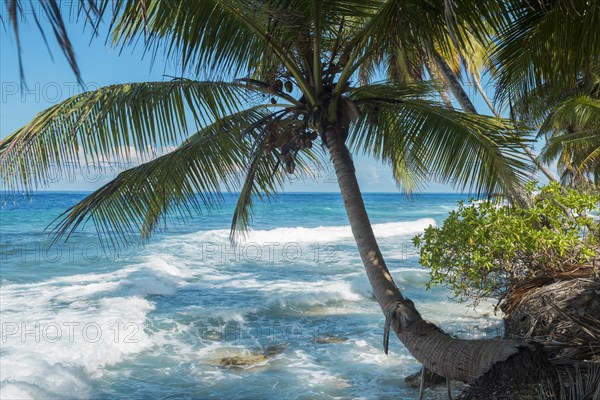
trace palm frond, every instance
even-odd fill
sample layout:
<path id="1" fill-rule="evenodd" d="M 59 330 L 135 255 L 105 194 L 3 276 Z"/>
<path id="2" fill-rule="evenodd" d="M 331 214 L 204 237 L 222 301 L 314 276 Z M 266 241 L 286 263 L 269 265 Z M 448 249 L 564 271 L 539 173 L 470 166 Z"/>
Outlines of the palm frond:
<path id="1" fill-rule="evenodd" d="M 384 2 L 356 35 L 357 39 L 370 46 L 379 48 L 378 52 L 387 51 L 390 47 L 388 43 L 391 37 L 400 41 L 401 48 L 406 49 L 414 48 L 432 50 L 435 46 L 443 53 L 455 53 L 454 46 L 458 46 L 467 53 L 472 52 L 474 43 L 487 43 L 491 32 L 497 27 L 504 23 L 505 15 L 502 5 L 494 1 L 486 1 L 452 0 L 452 26 L 448 25 L 446 2 L 434 2 L 423 0 L 402 1 L 398 0 L 389 0 Z"/>
<path id="2" fill-rule="evenodd" d="M 241 235 L 243 235 L 252 219 L 252 213 L 254 202 L 256 198 L 263 202 L 267 199 L 273 197 L 282 189 L 284 181 L 284 175 L 278 167 L 279 161 L 273 151 L 268 154 L 261 150 L 255 152 L 246 171 L 246 177 L 242 186 L 233 214 L 230 232 L 230 238 L 233 243 L 237 243 Z"/>
<path id="3" fill-rule="evenodd" d="M 306 78 L 295 61 L 292 47 L 298 40 L 298 33 L 304 28 L 307 15 L 283 2 L 274 1 L 266 2 L 234 0 L 173 1 L 147 0 L 144 13 L 138 12 L 139 4 L 135 2 L 128 3 L 116 24 L 113 33 L 114 41 L 124 46 L 134 44 L 141 38 L 146 48 L 155 52 L 166 51 L 167 57 L 179 62 L 184 72 L 190 72 L 196 76 L 209 77 L 218 71 L 219 79 L 235 79 L 241 74 L 252 77 L 262 67 L 269 65 L 286 68 L 291 74 L 306 95 L 314 101 Z M 276 71 L 263 70 L 262 79 Z"/>
<path id="4" fill-rule="evenodd" d="M 585 176 L 591 174 L 595 176 L 600 172 L 600 103 L 596 93 L 592 91 L 593 97 L 587 94 L 571 95 L 566 95 L 563 101 L 558 102 L 550 107 L 548 114 L 541 125 L 538 136 L 546 136 L 546 143 L 540 155 L 540 159 L 548 164 L 557 161 L 558 168 L 562 173 L 564 183 L 572 183 Z"/>
<path id="5" fill-rule="evenodd" d="M 353 147 L 390 163 L 399 184 L 409 183 L 409 187 L 416 186 L 427 178 L 434 178 L 438 181 L 451 184 L 460 189 L 468 188 L 479 194 L 492 194 L 501 192 L 512 196 L 518 191 L 525 178 L 528 168 L 519 146 L 523 140 L 512 132 L 507 131 L 507 122 L 500 123 L 493 118 L 461 113 L 446 109 L 435 103 L 418 98 L 429 88 L 423 86 L 397 87 L 386 84 L 368 86 L 354 90 L 351 94 L 353 100 L 360 108 L 361 114 L 350 139 Z"/>
<path id="6" fill-rule="evenodd" d="M 506 104 L 526 97 L 548 81 L 554 82 L 552 88 L 558 93 L 573 86 L 579 76 L 584 70 L 597 61 L 597 56 L 600 52 L 600 34 L 597 28 L 600 24 L 600 6 L 597 2 L 585 0 L 554 0 L 532 1 L 511 0 L 506 3 L 511 17 L 499 32 L 498 46 L 490 61 L 490 65 L 497 70 L 497 86 L 496 99 L 501 103 Z"/>
<path id="7" fill-rule="evenodd" d="M 600 100 L 592 98 L 587 95 L 580 95 L 576 96 L 572 96 L 552 107 L 549 114 L 541 125 L 538 136 L 545 134 L 548 135 L 558 131 L 564 130 L 570 127 L 579 131 L 600 132 Z"/>
<path id="8" fill-rule="evenodd" d="M 206 125 L 246 106 L 244 102 L 248 95 L 248 86 L 240 83 L 202 82 L 187 80 L 113 85 L 72 97 L 40 113 L 28 124 L 0 142 L 0 175 L 7 189 L 17 189 L 20 183 L 26 190 L 45 185 L 49 182 L 49 177 L 60 177 L 64 171 L 73 171 L 80 167 L 81 158 L 87 163 L 109 160 L 129 160 L 133 152 L 143 154 L 152 149 L 163 149 L 177 144 L 188 135 L 189 119 L 196 126 Z"/>
<path id="9" fill-rule="evenodd" d="M 52 231 L 56 241 L 62 237 L 68 238 L 79 226 L 89 220 L 93 222 L 102 240 L 109 239 L 114 247 L 138 237 L 145 241 L 157 229 L 162 219 L 183 219 L 219 205 L 221 200 L 221 192 L 238 190 L 249 159 L 252 142 L 244 136 L 249 126 L 271 116 L 271 112 L 261 108 L 252 108 L 225 117 L 209 125 L 190 137 L 185 143 L 172 152 L 121 173 L 113 180 L 88 196 L 79 203 L 68 210 L 55 221 Z"/>

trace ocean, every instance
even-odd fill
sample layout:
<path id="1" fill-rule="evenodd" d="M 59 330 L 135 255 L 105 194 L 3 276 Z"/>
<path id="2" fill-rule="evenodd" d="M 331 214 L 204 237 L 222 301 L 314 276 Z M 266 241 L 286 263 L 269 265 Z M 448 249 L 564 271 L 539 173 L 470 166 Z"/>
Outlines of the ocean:
<path id="1" fill-rule="evenodd" d="M 46 398 L 175 399 L 195 398 L 238 399 L 417 399 L 419 390 L 406 386 L 404 377 L 419 370 L 420 365 L 394 336 L 390 341 L 390 355 L 384 355 L 382 345 L 384 318 L 375 302 L 350 231 L 339 193 L 283 194 L 268 204 L 257 204 L 252 229 L 236 248 L 229 243 L 229 229 L 235 197 L 226 196 L 222 208 L 178 224 L 169 224 L 143 247 L 129 246 L 117 251 L 106 249 L 90 226 L 52 247 L 45 228 L 68 207 L 85 197 L 84 193 L 43 192 L 32 195 L 4 197 L 0 214 L 0 314 L 2 333 L 0 345 L 0 399 Z M 364 194 L 366 206 L 383 254 L 401 291 L 413 300 L 425 318 L 460 337 L 492 337 L 499 334 L 501 318 L 493 314 L 493 303 L 481 303 L 476 310 L 450 299 L 451 293 L 442 288 L 425 289 L 429 274 L 420 265 L 410 239 L 431 224 L 439 224 L 465 195 L 447 194 L 420 194 L 408 200 L 403 194 Z"/>

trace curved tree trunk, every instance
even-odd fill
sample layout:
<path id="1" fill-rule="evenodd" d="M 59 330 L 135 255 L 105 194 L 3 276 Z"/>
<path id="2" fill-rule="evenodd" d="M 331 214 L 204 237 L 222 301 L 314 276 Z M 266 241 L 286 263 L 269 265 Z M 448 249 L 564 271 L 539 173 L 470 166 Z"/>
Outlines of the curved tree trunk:
<path id="1" fill-rule="evenodd" d="M 467 94 L 462 87 L 458 78 L 454 72 L 439 53 L 433 49 L 429 54 L 436 68 L 440 73 L 459 104 L 464 111 L 477 114 L 477 112 L 473 104 L 470 100 Z"/>
<path id="2" fill-rule="evenodd" d="M 477 114 L 476 109 L 472 102 L 460 83 L 459 79 L 440 54 L 433 50 L 431 56 L 438 70 L 459 104 L 464 111 Z M 550 171 L 537 157 L 529 146 L 524 144 L 520 146 L 536 167 L 551 181 L 557 181 L 557 179 Z M 476 86 L 479 92 L 496 117 L 501 117 L 495 109 L 481 86 L 479 81 L 475 79 Z"/>
<path id="3" fill-rule="evenodd" d="M 428 57 L 424 57 L 423 61 L 428 72 L 431 78 L 435 80 L 440 82 L 444 82 L 445 80 L 441 78 L 435 68 L 431 65 L 431 61 Z M 443 102 L 446 108 L 452 110 L 453 108 L 452 103 L 447 90 L 442 89 L 438 91 Z"/>
<path id="4" fill-rule="evenodd" d="M 336 126 L 329 126 L 325 133 L 327 146 L 333 163 L 341 193 L 353 235 L 375 296 L 384 314 L 391 322 L 391 328 L 414 357 L 430 370 L 447 378 L 473 383 L 491 369 L 495 364 L 505 361 L 510 357 L 524 351 L 532 350 L 531 346 L 519 342 L 503 340 L 464 340 L 453 338 L 431 323 L 425 321 L 418 312 L 412 301 L 402 295 L 388 270 L 374 235 L 364 204 L 355 173 L 354 165 L 349 152 Z"/>

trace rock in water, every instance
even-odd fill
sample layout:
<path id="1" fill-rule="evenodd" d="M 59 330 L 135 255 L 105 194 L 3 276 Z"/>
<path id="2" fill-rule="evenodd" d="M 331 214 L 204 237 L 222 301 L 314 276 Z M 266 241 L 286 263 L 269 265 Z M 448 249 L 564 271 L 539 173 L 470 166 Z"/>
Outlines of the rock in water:
<path id="1" fill-rule="evenodd" d="M 229 357 L 225 357 L 220 359 L 219 364 L 226 367 L 248 367 L 260 365 L 264 365 L 264 364 L 269 358 L 262 354 L 249 354 L 247 355 L 241 355 Z"/>
<path id="2" fill-rule="evenodd" d="M 324 344 L 341 343 L 347 341 L 348 339 L 344 337 L 330 336 L 318 336 L 315 338 L 315 342 L 319 344 Z"/>

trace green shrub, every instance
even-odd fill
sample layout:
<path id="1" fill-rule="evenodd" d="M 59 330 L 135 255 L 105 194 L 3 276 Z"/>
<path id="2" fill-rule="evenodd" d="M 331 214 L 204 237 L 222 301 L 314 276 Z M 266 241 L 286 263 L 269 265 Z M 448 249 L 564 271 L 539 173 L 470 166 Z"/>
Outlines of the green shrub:
<path id="1" fill-rule="evenodd" d="M 598 252 L 598 228 L 591 215 L 598 210 L 599 196 L 561 187 L 556 183 L 540 188 L 538 193 L 534 195 L 535 184 L 526 187 L 534 202 L 533 206 L 527 209 L 503 204 L 500 200 L 475 203 L 459 202 L 457 211 L 452 211 L 440 227 L 431 226 L 413 239 L 413 243 L 420 249 L 420 263 L 430 270 L 431 279 L 427 286 L 444 285 L 450 288 L 460 300 L 479 300 L 485 297 L 503 298 L 511 288 L 532 278 L 544 275 L 551 276 L 566 270 L 572 270 L 578 266 L 592 264 Z"/>

